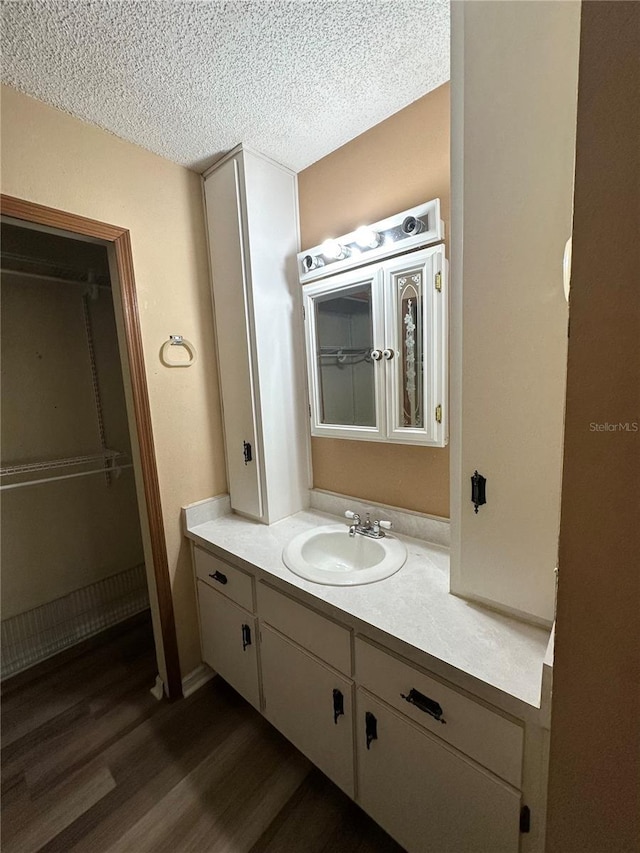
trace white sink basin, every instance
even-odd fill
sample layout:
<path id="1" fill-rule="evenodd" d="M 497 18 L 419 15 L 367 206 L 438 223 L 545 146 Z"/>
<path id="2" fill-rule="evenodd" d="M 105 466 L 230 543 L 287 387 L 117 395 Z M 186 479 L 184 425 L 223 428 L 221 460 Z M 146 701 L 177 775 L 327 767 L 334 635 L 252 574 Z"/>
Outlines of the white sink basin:
<path id="1" fill-rule="evenodd" d="M 293 573 L 310 581 L 330 585 L 358 585 L 371 583 L 389 577 L 400 569 L 406 561 L 407 553 L 405 545 L 398 540 L 389 536 L 377 540 L 358 534 L 350 538 L 347 526 L 342 523 L 314 528 L 298 535 L 283 550 L 283 562 Z"/>

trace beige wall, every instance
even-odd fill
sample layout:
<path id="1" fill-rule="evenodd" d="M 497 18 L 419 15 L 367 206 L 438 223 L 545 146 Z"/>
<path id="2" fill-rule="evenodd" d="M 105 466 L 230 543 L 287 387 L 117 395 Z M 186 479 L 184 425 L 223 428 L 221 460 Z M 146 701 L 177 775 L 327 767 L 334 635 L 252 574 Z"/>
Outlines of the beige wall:
<path id="1" fill-rule="evenodd" d="M 587 2 L 583 4 L 579 82 L 572 278 L 560 543 L 559 576 L 551 735 L 547 853 L 631 853 L 640 847 L 640 432 L 592 430 L 591 424 L 640 423 L 640 254 L 638 236 L 640 216 L 640 4 L 634 3 Z"/>
<path id="2" fill-rule="evenodd" d="M 485 2 L 480 1 L 452 5 L 452 135 L 451 400 L 452 522 L 451 591 L 551 624 L 554 613 L 554 593 L 559 523 L 568 310 L 563 294 L 562 267 L 564 247 L 571 231 L 580 2 Z M 476 469 L 487 478 L 487 503 L 476 515 L 470 499 L 470 479 Z"/>
<path id="3" fill-rule="evenodd" d="M 373 222 L 436 197 L 440 198 L 447 234 L 449 218 L 449 85 L 445 84 L 298 174 L 302 249 L 319 244 L 325 239 L 349 232 L 359 225 Z M 449 517 L 449 454 L 447 448 L 427 448 L 320 438 L 311 440 L 314 487 L 445 517 Z"/>
<path id="4" fill-rule="evenodd" d="M 165 528 L 181 663 L 184 675 L 200 662 L 193 584 L 188 550 L 180 530 L 180 505 L 226 491 L 225 470 L 200 183 L 200 176 L 6 87 L 2 87 L 2 192 L 130 229 Z M 193 342 L 199 355 L 195 365 L 187 369 L 170 369 L 161 365 L 158 352 L 170 333 L 182 334 Z"/>
<path id="5" fill-rule="evenodd" d="M 1 439 L 3 464 L 73 457 L 101 453 L 84 319 L 83 296 L 87 286 L 3 273 L 1 292 L 1 371 L 2 402 Z M 144 562 L 133 472 L 129 468 L 107 485 L 102 474 L 5 490 L 0 503 L 2 619 L 7 619 Z M 97 300 L 89 302 L 98 383 L 102 399 L 107 446 L 129 455 L 130 445 L 113 307 L 109 290 L 100 288 Z M 95 465 L 14 476 L 12 482 L 29 481 L 87 470 Z"/>

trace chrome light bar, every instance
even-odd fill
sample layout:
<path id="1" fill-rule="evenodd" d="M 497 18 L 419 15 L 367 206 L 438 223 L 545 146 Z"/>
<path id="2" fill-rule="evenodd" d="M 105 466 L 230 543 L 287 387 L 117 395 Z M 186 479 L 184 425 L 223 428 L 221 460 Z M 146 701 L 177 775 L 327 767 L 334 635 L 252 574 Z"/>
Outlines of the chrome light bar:
<path id="1" fill-rule="evenodd" d="M 444 224 L 440 217 L 440 199 L 435 199 L 369 225 L 362 225 L 354 231 L 339 237 L 327 239 L 322 244 L 297 254 L 300 283 L 304 283 L 339 272 L 444 240 Z"/>

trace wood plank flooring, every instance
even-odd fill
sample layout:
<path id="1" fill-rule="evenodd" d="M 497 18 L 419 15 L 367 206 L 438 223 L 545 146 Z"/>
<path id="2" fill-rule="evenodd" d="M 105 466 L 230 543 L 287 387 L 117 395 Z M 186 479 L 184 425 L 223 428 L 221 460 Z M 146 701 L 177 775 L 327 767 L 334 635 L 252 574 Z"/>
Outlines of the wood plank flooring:
<path id="1" fill-rule="evenodd" d="M 270 853 L 402 853 L 402 849 L 218 677 L 189 698 L 175 703 L 157 702 L 149 693 L 156 674 L 151 624 L 146 614 L 12 678 L 2 685 L 2 853 L 69 853 Z"/>

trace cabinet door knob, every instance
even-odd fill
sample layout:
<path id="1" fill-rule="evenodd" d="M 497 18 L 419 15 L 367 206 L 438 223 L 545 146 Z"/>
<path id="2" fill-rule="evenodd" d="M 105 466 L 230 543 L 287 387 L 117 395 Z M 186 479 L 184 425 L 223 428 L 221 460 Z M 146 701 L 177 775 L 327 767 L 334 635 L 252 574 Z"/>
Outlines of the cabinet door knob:
<path id="1" fill-rule="evenodd" d="M 209 573 L 209 577 L 223 585 L 227 584 L 228 580 L 226 575 L 221 572 L 216 570 L 214 573 Z"/>
<path id="2" fill-rule="evenodd" d="M 367 711 L 365 715 L 366 748 L 369 749 L 372 741 L 377 739 L 377 719 L 372 712 Z"/>
<path id="3" fill-rule="evenodd" d="M 339 716 L 343 716 L 345 712 L 344 711 L 344 698 L 342 692 L 338 689 L 333 689 L 333 702 L 334 722 L 337 726 Z"/>
<path id="4" fill-rule="evenodd" d="M 383 355 L 385 359 L 389 360 L 393 359 L 395 354 L 393 349 L 385 348 L 383 351 Z"/>
<path id="5" fill-rule="evenodd" d="M 242 639 L 243 651 L 246 651 L 246 648 L 252 644 L 251 635 L 251 630 L 249 624 L 242 624 Z"/>
<path id="6" fill-rule="evenodd" d="M 375 361 L 379 361 L 382 357 L 382 351 L 379 349 L 375 349 L 371 351 L 371 358 Z"/>

